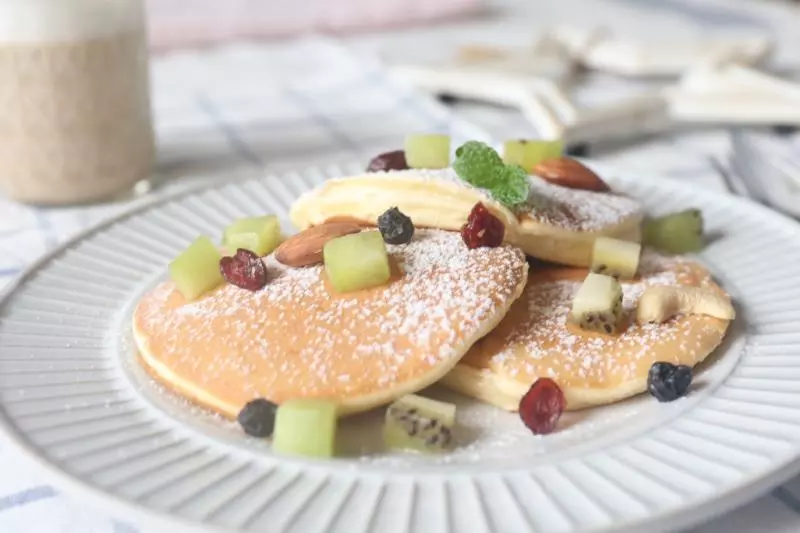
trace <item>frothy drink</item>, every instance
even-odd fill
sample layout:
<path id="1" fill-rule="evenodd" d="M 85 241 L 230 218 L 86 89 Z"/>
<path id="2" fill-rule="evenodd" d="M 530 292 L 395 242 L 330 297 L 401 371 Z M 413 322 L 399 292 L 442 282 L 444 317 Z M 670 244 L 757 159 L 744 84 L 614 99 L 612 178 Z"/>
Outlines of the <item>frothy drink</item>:
<path id="1" fill-rule="evenodd" d="M 150 111 L 147 54 L 141 0 L 0 0 L 0 165 L 0 187 L 7 196 L 25 202 L 44 204 L 66 204 L 99 200 L 127 190 L 149 175 L 154 157 L 154 142 Z"/>

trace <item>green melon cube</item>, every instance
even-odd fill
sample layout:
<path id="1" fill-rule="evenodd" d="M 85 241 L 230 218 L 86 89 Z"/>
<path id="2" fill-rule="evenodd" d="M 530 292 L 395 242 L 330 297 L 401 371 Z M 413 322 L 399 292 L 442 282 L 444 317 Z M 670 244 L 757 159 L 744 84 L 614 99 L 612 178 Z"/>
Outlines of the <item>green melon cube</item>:
<path id="1" fill-rule="evenodd" d="M 253 252 L 260 256 L 269 255 L 281 242 L 281 231 L 280 224 L 276 216 L 271 216 L 249 217 L 236 220 L 224 230 L 223 244 L 230 253 L 234 253 L 239 248 L 243 248 Z"/>
<path id="2" fill-rule="evenodd" d="M 169 274 L 177 289 L 186 299 L 192 300 L 221 284 L 223 280 L 219 265 L 222 254 L 209 237 L 201 236 L 196 240 L 168 265 Z"/>
<path id="3" fill-rule="evenodd" d="M 557 158 L 563 156 L 563 141 L 559 139 L 557 140 L 539 140 L 516 139 L 504 141 L 503 160 L 508 164 L 518 165 L 528 172 L 532 171 L 534 167 L 544 160 Z"/>
<path id="4" fill-rule="evenodd" d="M 317 457 L 334 457 L 337 424 L 336 405 L 328 401 L 317 399 L 294 399 L 285 402 L 277 408 L 272 447 L 275 452 L 284 454 Z"/>
<path id="5" fill-rule="evenodd" d="M 451 140 L 449 136 L 440 134 L 413 134 L 406 137 L 404 146 L 407 165 L 411 168 L 426 169 L 436 169 L 445 168 L 450 165 L 450 144 Z"/>
<path id="6" fill-rule="evenodd" d="M 385 244 L 379 231 L 365 231 L 364 232 L 348 235 L 334 239 L 326 243 L 323 249 L 323 256 L 325 268 L 330 282 L 336 291 L 344 293 L 377 286 L 387 283 L 391 276 L 391 272 L 388 255 Z"/>

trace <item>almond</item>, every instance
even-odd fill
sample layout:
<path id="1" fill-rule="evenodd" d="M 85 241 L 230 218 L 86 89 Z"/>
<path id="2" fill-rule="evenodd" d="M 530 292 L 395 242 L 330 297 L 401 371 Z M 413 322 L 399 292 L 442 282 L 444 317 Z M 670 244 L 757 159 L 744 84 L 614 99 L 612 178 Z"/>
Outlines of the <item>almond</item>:
<path id="1" fill-rule="evenodd" d="M 609 191 L 610 187 L 595 173 L 577 160 L 565 157 L 544 160 L 534 167 L 533 172 L 536 175 L 553 184 L 569 188 L 603 192 Z"/>
<path id="2" fill-rule="evenodd" d="M 330 240 L 346 235 L 360 232 L 361 228 L 358 224 L 347 222 L 328 222 L 321 225 L 311 227 L 287 239 L 275 250 L 275 260 L 289 267 L 302 267 L 317 264 L 323 262 L 323 247 Z"/>

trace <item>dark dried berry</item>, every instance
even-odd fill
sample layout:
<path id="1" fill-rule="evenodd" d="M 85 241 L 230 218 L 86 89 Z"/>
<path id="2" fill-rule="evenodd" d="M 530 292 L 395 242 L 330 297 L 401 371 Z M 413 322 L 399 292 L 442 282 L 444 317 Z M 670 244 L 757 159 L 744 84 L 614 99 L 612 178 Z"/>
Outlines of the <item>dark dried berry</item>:
<path id="1" fill-rule="evenodd" d="M 501 245 L 503 241 L 505 230 L 503 222 L 498 218 L 489 212 L 483 204 L 479 202 L 473 208 L 468 217 L 467 222 L 461 229 L 461 235 L 464 242 L 469 249 L 481 247 L 497 247 Z"/>
<path id="2" fill-rule="evenodd" d="M 413 222 L 408 216 L 404 214 L 396 207 L 392 207 L 379 216 L 377 220 L 377 225 L 385 242 L 394 245 L 405 244 L 411 241 L 415 230 Z"/>
<path id="3" fill-rule="evenodd" d="M 574 157 L 588 157 L 590 154 L 590 145 L 587 143 L 573 143 L 575 144 L 568 145 L 565 150 L 566 155 Z"/>
<path id="4" fill-rule="evenodd" d="M 275 417 L 278 406 L 268 400 L 259 398 L 251 401 L 245 405 L 238 415 L 237 420 L 240 425 L 246 434 L 251 436 L 263 438 L 271 436 L 274 429 Z"/>
<path id="5" fill-rule="evenodd" d="M 691 367 L 684 365 L 676 365 L 665 362 L 656 362 L 650 368 L 647 381 L 648 391 L 660 402 L 671 402 L 687 394 L 689 390 L 692 380 L 692 371 Z"/>
<path id="6" fill-rule="evenodd" d="M 258 255 L 246 249 L 238 249 L 235 255 L 222 257 L 220 261 L 220 271 L 227 282 L 247 290 L 254 291 L 259 290 L 265 286 L 267 282 L 267 273 L 266 266 Z"/>
<path id="7" fill-rule="evenodd" d="M 566 400 L 559 386 L 552 380 L 548 378 L 539 378 L 522 398 L 519 405 L 519 415 L 525 425 L 535 434 L 548 434 L 554 430 L 566 406 Z"/>
<path id="8" fill-rule="evenodd" d="M 409 169 L 406 159 L 404 150 L 395 150 L 397 151 L 388 152 L 380 154 L 372 159 L 367 167 L 367 171 L 371 172 L 397 170 L 404 170 Z"/>

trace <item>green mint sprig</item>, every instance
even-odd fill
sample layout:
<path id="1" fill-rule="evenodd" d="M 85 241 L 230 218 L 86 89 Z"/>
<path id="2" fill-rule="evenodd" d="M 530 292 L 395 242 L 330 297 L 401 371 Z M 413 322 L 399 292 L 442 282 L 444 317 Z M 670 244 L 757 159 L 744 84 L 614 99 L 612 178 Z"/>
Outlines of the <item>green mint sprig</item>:
<path id="1" fill-rule="evenodd" d="M 460 178 L 473 186 L 487 190 L 495 200 L 510 208 L 515 207 L 527 201 L 530 188 L 527 172 L 517 165 L 506 165 L 496 151 L 486 144 L 476 141 L 468 141 L 455 151 L 456 158 L 453 164 L 453 169 Z"/>

